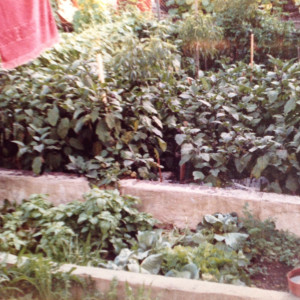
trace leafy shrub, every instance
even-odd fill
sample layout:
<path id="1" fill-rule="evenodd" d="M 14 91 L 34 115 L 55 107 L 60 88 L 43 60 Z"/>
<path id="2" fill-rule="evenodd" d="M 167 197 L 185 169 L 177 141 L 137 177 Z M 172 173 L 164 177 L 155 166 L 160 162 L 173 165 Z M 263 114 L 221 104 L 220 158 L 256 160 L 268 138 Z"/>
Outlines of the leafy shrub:
<path id="1" fill-rule="evenodd" d="M 134 85 L 145 85 L 146 82 L 153 80 L 157 80 L 168 81 L 168 77 L 171 76 L 180 65 L 180 57 L 176 56 L 177 51 L 175 46 L 169 43 L 162 41 L 159 37 L 151 36 L 152 37 L 140 40 L 135 37 L 126 41 L 121 49 L 117 51 L 112 62 L 116 72 L 119 76 L 130 81 Z"/>
<path id="2" fill-rule="evenodd" d="M 181 148 L 181 166 L 188 161 L 192 166 L 194 179 L 212 183 L 218 186 L 232 178 L 258 177 L 265 176 L 269 181 L 268 189 L 278 192 L 284 191 L 292 193 L 299 192 L 299 183 L 297 179 L 299 169 L 297 149 L 299 147 L 297 131 L 299 121 L 296 100 L 299 65 L 292 62 L 283 63 L 279 60 L 272 59 L 276 72 L 271 72 L 261 66 L 255 67 L 253 72 L 245 64 L 239 64 L 225 69 L 217 74 L 210 74 L 205 77 L 200 78 L 199 85 L 192 85 L 179 96 L 185 100 L 185 106 L 183 107 L 184 117 L 188 124 L 181 128 L 182 133 L 177 134 L 175 138 L 177 143 Z"/>
<path id="3" fill-rule="evenodd" d="M 299 30 L 297 30 L 292 22 L 283 22 L 278 16 L 270 15 L 266 13 L 261 13 L 261 16 L 259 18 L 259 24 L 256 28 L 252 29 L 255 36 L 256 46 L 257 47 L 256 51 L 255 62 L 265 62 L 267 55 L 271 55 L 277 58 L 290 59 L 297 57 L 297 46 L 299 46 L 299 42 L 300 34 Z"/>
<path id="4" fill-rule="evenodd" d="M 101 179 L 102 185 L 116 181 L 121 174 L 136 176 L 132 171 L 137 171 L 141 178 L 155 178 L 158 158 L 168 168 L 176 169 L 178 160 L 176 153 L 181 153 L 181 165 L 188 162 L 195 179 L 221 186 L 232 179 L 250 177 L 259 178 L 264 175 L 269 181 L 268 190 L 279 192 L 299 193 L 299 183 L 296 178 L 299 171 L 298 156 L 299 139 L 297 133 L 299 123 L 297 102 L 299 75 L 299 65 L 291 61 L 285 63 L 277 59 L 271 59 L 268 68 L 257 64 L 253 70 L 243 63 L 230 66 L 223 65 L 223 69 L 216 73 L 211 72 L 189 85 L 184 75 L 177 79 L 173 76 L 157 81 L 149 78 L 150 85 L 136 86 L 139 77 L 131 80 L 129 74 L 119 81 L 111 79 L 104 85 L 97 83 L 92 61 L 78 60 L 68 68 L 60 66 L 55 62 L 48 68 L 43 66 L 44 76 L 37 75 L 28 69 L 2 74 L 2 100 L 1 123 L 1 166 L 20 166 L 25 169 L 33 169 L 36 173 L 51 170 L 71 170 L 85 174 L 92 179 Z M 54 84 L 51 70 L 55 65 L 60 75 Z M 126 85 L 127 89 L 118 89 L 120 81 Z M 17 84 L 12 88 L 10 84 L 11 78 L 22 87 Z M 44 57 L 40 59 L 46 64 L 51 58 Z M 22 75 L 25 71 L 28 79 L 25 84 Z M 80 49 L 75 52 L 79 57 L 86 54 L 81 54 Z M 107 102 L 102 101 L 105 92 Z M 139 73 L 139 76 L 152 76 L 145 74 Z M 65 69 L 72 74 L 66 75 Z"/>
<path id="5" fill-rule="evenodd" d="M 110 20 L 110 16 L 109 11 L 107 5 L 104 1 L 100 0 L 78 0 L 79 8 L 75 13 L 73 20 L 73 24 L 75 31 L 79 32 L 80 31 L 84 30 L 85 28 L 106 22 Z"/>
<path id="6" fill-rule="evenodd" d="M 28 201 L 24 201 L 21 205 L 14 207 L 9 207 L 7 203 L 2 209 L 3 212 L 11 212 L 4 214 L 1 218 L 0 238 L 1 244 L 1 251 L 8 251 L 17 255 L 20 251 L 35 253 L 41 253 L 57 261 L 65 261 L 67 255 L 69 262 L 86 263 L 86 260 L 90 260 L 90 252 L 94 253 L 96 261 L 108 255 L 113 256 L 121 251 L 121 249 L 134 243 L 136 233 L 140 230 L 147 230 L 151 229 L 155 222 L 150 216 L 144 213 L 140 213 L 132 206 L 136 204 L 136 199 L 132 197 L 121 197 L 117 191 L 102 191 L 94 188 L 92 191 L 85 195 L 85 202 L 73 202 L 55 207 L 46 201 L 44 196 L 40 195 L 32 195 Z"/>
<path id="7" fill-rule="evenodd" d="M 190 56 L 194 55 L 194 61 L 196 66 L 196 73 L 199 72 L 199 57 L 204 62 L 203 69 L 207 69 L 207 59 L 215 56 L 222 42 L 222 29 L 216 25 L 215 19 L 210 15 L 206 15 L 202 14 L 196 15 L 189 15 L 183 19 L 184 20 L 180 23 L 179 32 L 179 37 L 182 41 L 182 46 L 184 54 Z"/>
<path id="8" fill-rule="evenodd" d="M 115 80 L 105 86 L 99 83 L 95 66 L 95 59 L 88 59 L 86 54 L 89 50 L 82 45 L 81 35 L 78 36 L 79 45 L 74 47 L 75 41 L 71 39 L 66 39 L 66 47 L 58 48 L 51 53 L 45 55 L 33 65 L 10 72 L 3 71 L 1 78 L 2 85 L 0 122 L 1 130 L 1 165 L 19 167 L 26 169 L 33 169 L 35 173 L 54 170 L 66 170 L 66 165 L 70 162 L 69 168 L 86 174 L 91 178 L 97 178 L 102 177 L 104 185 L 115 180 L 117 176 L 128 171 L 129 167 L 136 165 L 136 169 L 142 177 L 148 177 L 148 170 L 154 169 L 158 166 L 151 156 L 155 150 L 165 146 L 162 137 L 162 124 L 158 117 L 158 112 L 152 105 L 148 87 L 130 91 L 119 89 L 119 81 Z M 151 40 L 152 47 L 157 46 L 160 40 Z M 141 61 L 138 73 L 144 68 Z M 158 50 L 165 54 L 163 45 Z M 156 68 L 161 60 L 162 56 L 156 63 Z M 111 171 L 111 178 L 105 176 Z M 16 82 L 11 89 L 11 81 Z M 126 160 L 125 164 L 121 163 L 122 158 Z M 107 102 L 102 101 L 105 94 Z M 131 78 L 124 78 L 123 83 Z M 104 47 L 111 46 L 104 43 Z M 56 75 L 53 77 L 53 69 Z"/>
<path id="9" fill-rule="evenodd" d="M 298 107 L 297 100 L 299 80 L 297 63 L 271 59 L 266 66 L 256 65 L 253 70 L 243 63 L 224 65 L 224 61 L 219 61 L 219 72 L 199 73 L 201 78 L 195 81 L 188 77 L 189 70 L 180 68 L 180 64 L 185 67 L 194 68 L 194 60 L 181 54 L 185 45 L 191 42 L 180 30 L 181 21 L 171 24 L 167 19 L 160 23 L 131 11 L 125 11 L 122 15 L 113 17 L 111 21 L 71 35 L 62 34 L 62 43 L 30 64 L 11 71 L 1 70 L 0 79 L 0 166 L 5 167 L 32 170 L 37 174 L 47 171 L 73 171 L 83 174 L 102 185 L 113 183 L 123 176 L 156 179 L 159 168 L 163 167 L 177 172 L 178 166 L 187 163 L 187 179 L 191 178 L 220 187 L 232 179 L 265 176 L 269 182 L 268 191 L 299 193 L 299 184 L 296 178 L 299 171 L 298 158 Z M 102 54 L 106 72 L 106 82 L 100 83 L 98 79 L 96 57 L 98 53 Z M 271 36 L 261 46 L 266 55 L 271 50 Z M 279 37 L 285 36 L 285 25 L 275 26 Z M 258 23 L 263 13 L 254 12 Z M 274 24 L 272 17 L 268 16 L 270 23 L 265 28 Z M 187 21 L 187 29 L 196 20 Z M 192 38 L 201 39 L 202 32 Z M 209 25 L 214 20 L 206 16 Z M 203 37 L 208 38 L 209 31 Z"/>
<path id="10" fill-rule="evenodd" d="M 0 263 L 0 299 L 19 299 L 28 300 L 39 299 L 52 300 L 56 299 L 60 300 L 77 299 L 88 300 L 92 299 L 105 300 L 116 300 L 120 299 L 117 292 L 118 286 L 117 280 L 112 280 L 109 291 L 105 292 L 101 292 L 98 288 L 95 287 L 95 282 L 88 278 L 82 279 L 72 274 L 73 269 L 68 272 L 59 271 L 59 266 L 48 259 L 35 255 L 31 255 L 25 259 L 21 258 L 14 266 L 8 266 L 5 261 Z M 143 300 L 160 299 L 151 297 L 151 290 L 144 287 L 140 287 L 134 292 L 130 285 L 126 284 L 125 289 L 125 298 L 121 299 L 132 300 L 132 299 Z"/>
<path id="11" fill-rule="evenodd" d="M 284 11 L 285 1 L 273 1 L 239 0 L 228 1 L 218 0 L 203 0 L 198 2 L 198 16 L 195 12 L 195 1 L 181 0 L 175 1 L 171 0 L 166 3 L 169 5 L 169 14 L 176 17 L 179 20 L 184 20 L 191 15 L 200 23 L 204 12 L 205 17 L 214 19 L 215 25 L 208 28 L 208 35 L 213 41 L 204 44 L 205 48 L 204 54 L 208 50 L 212 50 L 220 56 L 224 55 L 231 58 L 232 62 L 238 60 L 249 61 L 250 45 L 250 36 L 252 32 L 255 37 L 255 61 L 261 63 L 266 63 L 268 54 L 279 58 L 288 59 L 297 57 L 297 46 L 299 39 L 299 32 L 295 27 L 293 22 L 282 21 L 286 14 Z M 216 43 L 213 38 L 218 27 L 220 27 L 225 39 Z M 211 67 L 218 67 L 212 59 L 208 65 Z M 195 32 L 187 32 L 185 36 L 193 36 Z M 181 33 L 186 29 L 180 28 Z"/>
<path id="12" fill-rule="evenodd" d="M 246 243 L 248 250 L 251 249 L 250 251 L 254 265 L 253 269 L 255 269 L 255 265 L 265 261 L 269 262 L 277 260 L 289 266 L 295 266 L 299 264 L 300 257 L 297 250 L 300 245 L 300 239 L 290 233 L 282 231 L 278 231 L 276 228 L 274 219 L 269 218 L 263 221 L 257 220 L 246 207 L 244 211 L 245 218 L 242 218 L 243 226 L 249 234 L 250 237 Z"/>
<path id="13" fill-rule="evenodd" d="M 216 22 L 224 31 L 224 36 L 230 43 L 230 54 L 234 60 L 247 59 L 248 62 L 250 38 L 251 33 L 253 33 L 255 37 L 255 42 L 258 48 L 256 50 L 257 55 L 255 59 L 260 62 L 265 62 L 267 59 L 267 54 L 275 55 L 279 58 L 283 58 L 290 59 L 297 56 L 295 44 L 299 39 L 299 34 L 292 23 L 285 23 L 280 19 L 280 15 L 272 14 L 266 10 L 259 9 L 259 3 L 255 0 L 235 0 L 233 1 L 228 1 L 224 4 L 220 6 L 216 6 L 217 12 Z"/>

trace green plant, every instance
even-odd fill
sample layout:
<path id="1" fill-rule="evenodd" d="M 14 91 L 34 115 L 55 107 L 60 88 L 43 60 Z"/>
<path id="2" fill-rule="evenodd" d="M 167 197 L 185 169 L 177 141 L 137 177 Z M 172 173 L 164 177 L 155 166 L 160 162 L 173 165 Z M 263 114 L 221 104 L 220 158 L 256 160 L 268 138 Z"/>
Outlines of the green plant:
<path id="1" fill-rule="evenodd" d="M 246 205 L 244 212 L 245 217 L 242 220 L 243 226 L 249 234 L 250 237 L 246 244 L 255 263 L 258 264 L 263 261 L 272 261 L 277 260 L 293 267 L 299 264 L 300 258 L 297 250 L 300 244 L 299 238 L 287 232 L 277 230 L 275 226 L 275 220 L 271 218 L 261 221 L 254 217 L 253 215 Z"/>
<path id="2" fill-rule="evenodd" d="M 237 253 L 230 251 L 221 249 L 209 243 L 203 243 L 197 247 L 181 246 L 177 246 L 167 252 L 165 259 L 163 268 L 169 270 L 166 274 L 166 276 L 177 277 L 183 277 L 196 279 L 199 278 L 199 271 L 200 273 L 200 278 L 204 280 L 239 284 L 243 285 L 250 282 L 246 274 L 240 266 L 244 266 L 246 260 L 241 252 Z"/>
<path id="3" fill-rule="evenodd" d="M 253 29 L 253 32 L 255 36 L 257 48 L 257 54 L 255 58 L 255 61 L 259 62 L 263 61 L 267 54 L 271 55 L 278 58 L 284 57 L 285 58 L 292 58 L 297 57 L 297 44 L 299 47 L 299 33 L 292 22 L 283 22 L 276 16 L 265 13 L 260 16 L 260 22 L 258 27 Z"/>
<path id="4" fill-rule="evenodd" d="M 109 10 L 108 9 L 104 1 L 94 0 L 78 0 L 78 2 L 80 9 L 78 9 L 75 13 L 73 20 L 73 24 L 75 31 L 79 32 L 83 30 L 88 27 L 107 22 L 110 18 Z"/>
<path id="5" fill-rule="evenodd" d="M 63 34 L 60 44 L 31 63 L 11 71 L 0 70 L 0 167 L 32 170 L 37 174 L 52 171 L 76 172 L 87 175 L 93 183 L 104 185 L 114 184 L 121 177 L 156 179 L 161 168 L 170 169 L 178 174 L 179 165 L 187 164 L 187 180 L 193 179 L 217 186 L 222 186 L 234 179 L 264 176 L 268 181 L 266 189 L 278 192 L 299 193 L 299 184 L 296 178 L 299 171 L 298 160 L 298 105 L 296 101 L 298 94 L 298 65 L 293 61 L 285 63 L 274 58 L 266 62 L 266 66 L 256 65 L 251 69 L 244 63 L 228 64 L 228 60 L 212 61 L 208 55 L 219 55 L 230 48 L 227 39 L 235 39 L 233 34 L 244 37 L 239 39 L 241 56 L 245 57 L 248 52 L 249 23 L 257 33 L 258 53 L 264 53 L 259 57 L 263 62 L 269 52 L 280 56 L 280 47 L 273 47 L 272 42 L 277 38 L 282 38 L 283 54 L 291 53 L 296 49 L 288 45 L 298 38 L 293 28 L 287 24 L 276 25 L 277 19 L 268 13 L 257 11 L 257 2 L 242 2 L 251 11 L 239 14 L 239 7 L 235 1 L 225 7 L 213 8 L 212 13 L 175 21 L 165 20 L 158 22 L 135 11 L 125 11 L 99 25 L 90 26 L 79 33 Z M 199 73 L 199 80 L 193 82 L 188 76 L 194 67 L 194 61 L 186 51 L 194 48 L 195 43 L 201 48 L 202 62 L 207 61 L 207 68 L 219 65 L 218 72 Z M 96 57 L 100 52 L 103 58 L 107 79 L 102 84 L 98 79 Z M 219 30 L 225 32 L 224 49 L 218 49 Z M 208 30 L 215 21 L 219 21 L 220 29 Z M 215 1 L 203 1 L 201 7 L 206 7 Z M 239 26 L 240 32 L 234 30 L 234 26 Z M 205 39 L 211 41 L 206 45 Z"/>
<path id="6" fill-rule="evenodd" d="M 79 263 L 86 264 L 91 261 L 89 254 L 94 253 L 94 264 L 101 262 L 108 254 L 111 256 L 118 254 L 122 248 L 127 247 L 134 243 L 136 233 L 140 230 L 146 230 L 152 228 L 155 222 L 150 216 L 144 213 L 140 213 L 133 207 L 136 203 L 136 199 L 128 196 L 122 198 L 117 191 L 102 191 L 94 189 L 85 196 L 85 203 L 75 202 L 55 207 L 46 202 L 44 197 L 40 195 L 33 195 L 29 200 L 22 203 L 21 205 L 11 209 L 12 213 L 6 213 L 2 218 L 3 225 L 0 230 L 0 239 L 2 243 L 1 250 L 16 254 L 21 251 L 32 253 L 41 253 L 57 261 L 64 261 L 67 259 L 73 263 Z"/>
<path id="7" fill-rule="evenodd" d="M 125 300 L 159 300 L 160 298 L 159 296 L 154 298 L 151 295 L 151 289 L 149 289 L 144 286 L 138 288 L 136 292 L 133 291 L 132 287 L 130 287 L 126 282 L 125 288 L 126 296 Z"/>
<path id="8" fill-rule="evenodd" d="M 183 108 L 183 117 L 186 121 L 185 126 L 181 126 L 180 132 L 174 137 L 181 150 L 181 165 L 189 162 L 190 175 L 193 174 L 194 179 L 217 186 L 221 186 L 232 178 L 259 177 L 264 176 L 268 179 L 269 183 L 265 188 L 270 191 L 295 193 L 300 185 L 293 175 L 299 171 L 297 159 L 298 136 L 296 135 L 298 123 L 298 108 L 295 104 L 295 95 L 299 92 L 294 89 L 294 82 L 298 82 L 297 70 L 300 66 L 292 61 L 284 62 L 272 58 L 276 71 L 270 71 L 262 66 L 256 66 L 252 69 L 247 65 L 240 63 L 215 74 L 211 73 L 199 79 L 199 85 L 194 84 L 187 88 L 179 95 L 185 108 Z"/>
<path id="9" fill-rule="evenodd" d="M 32 64 L 11 72 L 3 71 L 1 78 L 1 91 L 0 136 L 1 152 L 0 165 L 33 170 L 36 174 L 46 171 L 64 171 L 68 169 L 87 174 L 90 178 L 102 181 L 103 185 L 116 181 L 122 174 L 129 175 L 134 172 L 144 178 L 155 178 L 158 166 L 157 161 L 153 159 L 153 153 L 165 149 L 166 144 L 162 137 L 162 125 L 158 111 L 155 106 L 155 102 L 159 102 L 157 88 L 153 88 L 141 80 L 139 88 L 135 86 L 134 78 L 130 79 L 131 71 L 125 63 L 124 57 L 116 51 L 124 37 L 132 36 L 130 22 L 121 33 L 115 31 L 107 24 L 102 33 L 90 29 L 72 37 L 65 35 L 64 42 L 50 53 L 45 54 Z M 174 77 L 168 70 L 178 62 L 174 47 L 157 36 L 145 39 L 143 44 L 134 38 L 135 45 L 139 45 L 140 56 L 137 60 L 136 75 L 158 81 L 155 77 L 158 69 L 168 56 L 168 60 L 165 64 L 165 74 L 159 78 L 167 80 Z M 95 65 L 95 48 L 107 53 L 103 58 L 119 61 L 120 71 L 115 68 L 107 68 L 107 73 L 112 75 L 113 79 L 102 85 L 98 80 Z M 154 64 L 146 71 L 145 67 L 147 63 Z M 112 42 L 108 41 L 107 36 L 112 36 Z M 143 58 L 145 54 L 149 55 L 144 62 Z M 11 81 L 16 82 L 11 89 Z M 128 82 L 132 87 L 126 89 Z M 102 101 L 105 94 L 107 102 Z M 122 76 L 121 71 L 129 76 Z M 122 84 L 125 89 L 119 89 Z M 52 76 L 53 69 L 56 75 Z"/>
<path id="10" fill-rule="evenodd" d="M 217 52 L 218 43 L 220 43 L 222 38 L 222 29 L 216 25 L 214 20 L 211 15 L 197 14 L 191 14 L 184 18 L 181 24 L 179 31 L 179 37 L 182 41 L 183 45 L 184 53 L 188 55 L 194 54 L 195 72 L 197 78 L 200 69 L 199 62 L 199 56 L 204 62 L 204 68 L 207 69 L 207 60 L 210 56 L 212 58 Z"/>
<path id="11" fill-rule="evenodd" d="M 132 36 L 124 43 L 122 48 L 118 51 L 116 53 L 112 62 L 116 71 L 126 80 L 130 81 L 132 85 L 143 85 L 147 82 L 157 80 L 167 81 L 180 66 L 180 58 L 174 45 L 164 41 L 158 36 L 150 36 L 149 38 L 137 39 L 136 37 Z"/>
<path id="12" fill-rule="evenodd" d="M 20 205 L 9 206 L 8 201 L 1 210 L 2 216 L 2 228 L 0 233 L 1 245 L 1 250 L 19 254 L 36 255 L 42 260 L 41 254 L 56 261 L 87 265 L 92 265 L 117 270 L 124 270 L 149 274 L 159 274 L 167 276 L 206 280 L 238 284 L 250 284 L 250 276 L 259 272 L 264 262 L 271 263 L 280 262 L 289 266 L 294 266 L 298 264 L 300 259 L 298 251 L 300 244 L 300 239 L 288 233 L 276 230 L 275 223 L 271 220 L 260 221 L 246 208 L 242 219 L 235 213 L 226 214 L 216 213 L 212 215 L 205 215 L 195 231 L 186 230 L 182 231 L 175 230 L 167 231 L 153 228 L 154 220 L 132 208 L 135 199 L 128 197 L 123 198 L 115 191 L 102 191 L 95 189 L 86 195 L 85 203 L 75 202 L 55 207 L 49 206 L 42 197 L 35 195 L 28 201 Z M 40 287 L 45 292 L 50 288 L 51 276 L 48 284 Z M 36 272 L 44 272 L 40 263 L 41 270 L 37 268 Z"/>
<path id="13" fill-rule="evenodd" d="M 235 1 L 228 1 L 222 5 L 216 5 L 216 22 L 224 31 L 224 36 L 229 42 L 230 55 L 234 60 L 246 58 L 249 62 L 250 34 L 254 34 L 257 47 L 255 52 L 257 53 L 255 60 L 261 62 L 265 62 L 267 58 L 267 54 L 275 55 L 279 57 L 292 58 L 296 56 L 296 49 L 294 45 L 298 38 L 299 34 L 292 23 L 282 23 L 280 14 L 272 14 L 270 10 L 266 9 L 259 9 L 260 2 L 255 0 L 240 0 Z M 283 5 L 272 2 L 277 8 Z M 272 12 L 275 12 L 275 7 Z"/>
<path id="14" fill-rule="evenodd" d="M 130 249 L 123 249 L 117 257 L 112 261 L 100 264 L 100 266 L 112 269 L 154 274 L 163 274 L 166 276 L 209 280 L 232 283 L 241 284 L 249 283 L 249 279 L 243 269 L 249 262 L 242 251 L 245 239 L 249 236 L 247 234 L 230 232 L 223 235 L 224 239 L 220 239 L 221 236 L 216 234 L 208 234 L 206 229 L 200 230 L 195 233 L 188 232 L 179 234 L 175 232 L 167 233 L 160 230 L 152 231 L 139 232 L 137 238 L 137 244 Z M 219 241 L 215 246 L 213 240 Z"/>
<path id="15" fill-rule="evenodd" d="M 8 267 L 5 262 L 1 262 L 0 267 L 0 276 L 1 280 L 0 287 L 0 299 L 20 299 L 25 296 L 30 297 L 29 299 L 43 299 L 47 300 L 58 299 L 72 299 L 73 297 L 71 290 L 72 286 L 78 285 L 84 289 L 84 281 L 71 274 L 72 271 L 65 273 L 59 271 L 58 266 L 54 264 L 48 259 L 43 258 L 40 256 L 33 256 L 23 261 L 19 261 L 16 265 Z"/>

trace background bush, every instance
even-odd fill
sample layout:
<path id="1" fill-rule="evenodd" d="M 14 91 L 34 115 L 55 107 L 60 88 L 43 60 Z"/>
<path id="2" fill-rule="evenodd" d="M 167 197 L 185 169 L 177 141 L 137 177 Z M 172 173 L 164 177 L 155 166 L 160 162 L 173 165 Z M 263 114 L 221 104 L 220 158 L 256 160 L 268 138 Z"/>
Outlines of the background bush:
<path id="1" fill-rule="evenodd" d="M 208 19 L 220 25 L 219 39 L 221 32 L 230 43 L 223 50 L 213 49 L 212 56 L 202 53 L 202 59 L 211 59 L 230 48 L 229 57 L 207 63 L 214 68 L 205 73 L 201 71 L 197 80 L 187 77 L 193 74 L 194 56 L 186 51 L 185 28 L 190 28 L 188 18 L 175 21 L 165 20 L 158 22 L 133 9 L 82 29 L 79 33 L 63 34 L 61 43 L 35 61 L 12 71 L 0 70 L 0 167 L 32 170 L 38 174 L 45 171 L 74 171 L 85 175 L 101 184 L 113 183 L 121 176 L 126 176 L 155 179 L 160 168 L 171 170 L 179 176 L 179 166 L 187 163 L 186 180 L 195 180 L 221 187 L 233 179 L 266 177 L 268 190 L 279 192 L 299 193 L 299 135 L 299 63 L 272 58 L 267 60 L 267 54 L 272 53 L 289 57 L 296 47 L 290 44 L 296 30 L 289 24 L 277 26 L 278 19 L 264 11 L 258 10 L 256 3 L 244 0 L 251 12 L 244 16 L 236 11 L 235 2 L 219 10 Z M 249 47 L 247 43 L 250 27 L 262 35 L 256 34 L 260 64 L 251 69 L 248 65 L 247 58 Z M 103 58 L 106 72 L 105 83 L 99 83 L 96 56 L 100 52 Z M 274 42 L 274 35 L 284 39 L 283 45 L 292 52 L 283 52 Z M 233 33 L 238 34 L 238 52 L 232 49 Z M 202 50 L 204 41 L 210 26 L 201 35 Z M 228 62 L 245 56 L 246 61 Z M 241 24 L 239 33 L 232 24 Z"/>

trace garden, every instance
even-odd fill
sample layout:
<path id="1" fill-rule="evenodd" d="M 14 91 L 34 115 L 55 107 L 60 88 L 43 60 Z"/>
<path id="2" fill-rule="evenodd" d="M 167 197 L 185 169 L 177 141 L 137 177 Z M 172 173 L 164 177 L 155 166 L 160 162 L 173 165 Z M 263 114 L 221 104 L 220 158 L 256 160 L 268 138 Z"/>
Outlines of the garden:
<path id="1" fill-rule="evenodd" d="M 0 168 L 30 170 L 37 175 L 49 172 L 77 173 L 86 176 L 94 187 L 117 186 L 118 180 L 124 178 L 162 180 L 162 173 L 166 171 L 173 173 L 173 181 L 216 187 L 230 187 L 236 182 L 252 181 L 259 182 L 260 191 L 300 195 L 300 116 L 300 66 L 298 52 L 300 45 L 300 32 L 286 16 L 283 1 L 236 0 L 168 1 L 168 15 L 159 20 L 150 13 L 142 12 L 131 4 L 116 12 L 100 1 L 80 0 L 81 9 L 75 13 L 72 32 L 64 32 L 57 17 L 57 24 L 61 28 L 60 43 L 34 61 L 9 71 L 0 68 Z M 149 215 L 137 211 L 135 197 L 119 195 L 117 191 L 100 190 L 95 187 L 85 197 L 85 202 L 76 201 L 55 207 L 48 202 L 43 195 L 34 195 L 19 205 L 6 201 L 0 209 L 0 250 L 20 256 L 28 256 L 31 261 L 40 261 L 37 266 L 48 268 L 40 271 L 51 277 L 45 290 L 50 296 L 46 298 L 35 276 L 37 268 L 9 268 L 2 262 L 0 276 L 0 300 L 16 297 L 26 299 L 65 299 L 72 297 L 69 290 L 70 285 L 87 285 L 71 274 L 51 273 L 52 263 L 70 263 L 169 276 L 286 290 L 285 280 L 264 285 L 261 278 L 274 273 L 277 267 L 285 274 L 299 263 L 300 238 L 286 232 L 277 231 L 272 220 L 258 221 L 246 207 L 244 216 L 222 212 L 204 216 L 196 230 L 159 230 L 156 221 Z M 53 285 L 59 286 L 57 293 L 52 290 Z M 87 293 L 88 300 L 97 297 Z M 251 35 L 256 43 L 251 47 Z M 57 7 L 53 1 L 54 14 Z"/>
<path id="2" fill-rule="evenodd" d="M 135 207 L 138 199 L 131 196 L 121 196 L 117 190 L 101 190 L 95 188 L 86 194 L 83 202 L 75 201 L 54 207 L 43 195 L 33 195 L 19 205 L 6 201 L 1 209 L 0 251 L 29 258 L 25 265 L 21 259 L 15 269 L 6 268 L 5 258 L 1 265 L 1 282 L 0 299 L 11 297 L 38 297 L 52 299 L 59 297 L 63 299 L 71 299 L 70 287 L 76 285 L 82 288 L 89 288 L 89 293 L 85 294 L 86 299 L 101 299 L 92 294 L 92 281 L 88 284 L 69 273 L 64 275 L 57 271 L 60 264 L 67 263 L 84 266 L 92 266 L 115 270 L 124 270 L 133 272 L 233 284 L 245 286 L 254 286 L 281 291 L 287 291 L 286 273 L 300 262 L 299 250 L 300 246 L 300 238 L 286 232 L 277 230 L 272 219 L 261 221 L 254 217 L 246 206 L 243 218 L 234 213 L 206 215 L 200 220 L 196 230 L 160 228 L 159 223 L 148 214 L 138 211 Z M 40 287 L 43 277 L 48 282 Z"/>

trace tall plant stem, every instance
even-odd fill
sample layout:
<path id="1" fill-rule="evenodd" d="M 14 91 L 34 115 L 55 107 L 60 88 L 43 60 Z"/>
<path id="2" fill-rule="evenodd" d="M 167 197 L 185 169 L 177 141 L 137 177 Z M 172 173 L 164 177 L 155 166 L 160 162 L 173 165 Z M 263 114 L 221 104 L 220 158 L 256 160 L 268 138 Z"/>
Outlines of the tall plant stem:
<path id="1" fill-rule="evenodd" d="M 197 41 L 195 48 L 194 58 L 195 64 L 195 78 L 197 79 L 199 75 L 200 66 L 199 49 L 199 45 Z M 198 0 L 195 0 L 195 16 L 196 20 L 197 18 L 199 14 L 198 8 L 199 10 L 198 4 Z"/>
<path id="2" fill-rule="evenodd" d="M 199 47 L 198 42 L 195 48 L 194 56 L 195 66 L 195 78 L 197 79 L 199 75 L 200 65 L 199 49 Z"/>
<path id="3" fill-rule="evenodd" d="M 103 60 L 101 54 L 99 54 L 96 56 L 98 68 L 98 78 L 101 83 L 104 83 L 105 81 L 105 76 Z M 102 100 L 106 105 L 107 101 L 107 98 L 106 93 L 105 93 L 102 98 Z"/>
<path id="4" fill-rule="evenodd" d="M 254 59 L 254 35 L 255 34 L 251 33 L 250 40 L 250 63 L 251 69 L 253 69 Z M 250 80 L 252 83 L 252 70 L 251 72 Z"/>
<path id="5" fill-rule="evenodd" d="M 251 33 L 250 40 L 250 64 L 251 68 L 253 68 L 254 58 L 254 35 L 255 34 Z"/>

